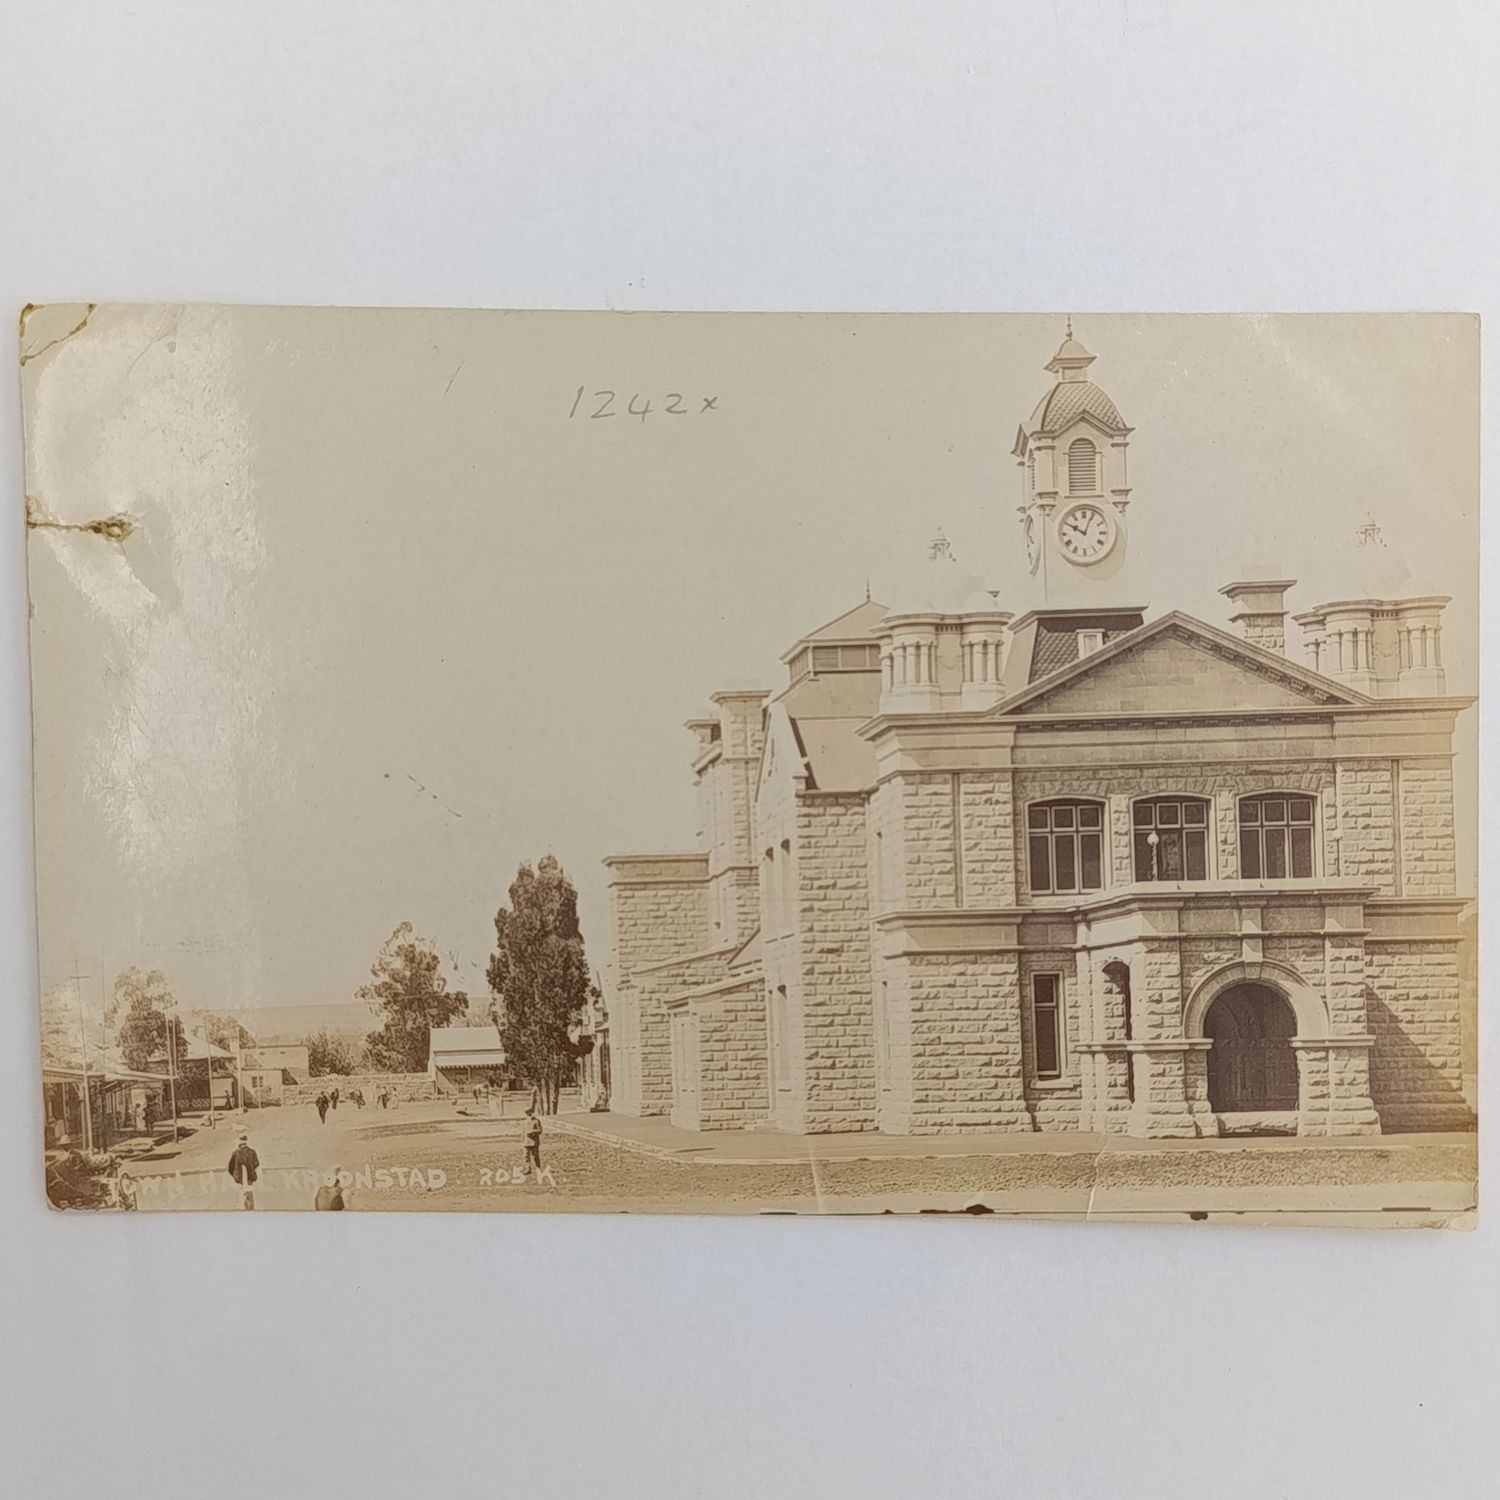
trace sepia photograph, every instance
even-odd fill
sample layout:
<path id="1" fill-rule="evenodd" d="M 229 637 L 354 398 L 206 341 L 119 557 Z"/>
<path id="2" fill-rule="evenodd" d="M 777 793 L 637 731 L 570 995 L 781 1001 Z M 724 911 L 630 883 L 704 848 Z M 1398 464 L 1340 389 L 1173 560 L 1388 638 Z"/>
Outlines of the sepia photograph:
<path id="1" fill-rule="evenodd" d="M 29 569 L 46 1197 L 59 1210 L 1034 1215 L 1083 1220 L 1469 1227 L 1476 1213 L 1478 320 L 1463 315 L 739 314 L 349 310 L 105 304 L 28 306 L 20 325 Z"/>

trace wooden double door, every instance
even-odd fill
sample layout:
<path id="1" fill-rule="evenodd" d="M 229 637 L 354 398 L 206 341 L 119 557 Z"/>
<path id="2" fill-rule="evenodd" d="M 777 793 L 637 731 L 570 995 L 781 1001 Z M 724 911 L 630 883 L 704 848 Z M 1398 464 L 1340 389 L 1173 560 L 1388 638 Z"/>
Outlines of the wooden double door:
<path id="1" fill-rule="evenodd" d="M 1214 1043 L 1207 1056 L 1209 1104 L 1216 1113 L 1292 1111 L 1298 1109 L 1298 1072 L 1295 1052 L 1291 1044 L 1296 1030 L 1296 1017 L 1287 1001 L 1269 986 L 1248 983 L 1231 987 L 1213 1001 L 1205 1019 L 1205 1035 Z"/>

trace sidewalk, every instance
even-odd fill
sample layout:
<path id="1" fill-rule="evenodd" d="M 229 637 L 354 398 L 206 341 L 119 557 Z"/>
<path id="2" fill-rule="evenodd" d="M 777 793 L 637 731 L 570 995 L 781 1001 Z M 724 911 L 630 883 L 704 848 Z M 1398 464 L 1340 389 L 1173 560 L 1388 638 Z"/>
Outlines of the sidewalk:
<path id="1" fill-rule="evenodd" d="M 612 1113 L 577 1113 L 554 1116 L 549 1128 L 665 1160 L 726 1165 L 762 1165 L 816 1161 L 869 1161 L 992 1156 L 1035 1153 L 1096 1157 L 1102 1152 L 1115 1153 L 1368 1151 L 1379 1150 L 1396 1153 L 1428 1147 L 1466 1145 L 1477 1151 L 1477 1136 L 1467 1133 L 1342 1137 L 1243 1136 L 1220 1138 L 1157 1140 L 1087 1133 L 998 1132 L 933 1136 L 894 1136 L 874 1132 L 804 1135 L 766 1129 L 698 1132 L 675 1128 L 666 1116 L 636 1117 Z"/>

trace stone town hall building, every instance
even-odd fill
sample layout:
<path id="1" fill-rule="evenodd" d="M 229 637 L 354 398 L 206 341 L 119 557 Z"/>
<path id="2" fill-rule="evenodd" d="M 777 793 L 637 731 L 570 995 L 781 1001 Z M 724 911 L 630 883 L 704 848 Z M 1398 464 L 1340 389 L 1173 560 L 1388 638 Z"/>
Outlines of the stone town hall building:
<path id="1" fill-rule="evenodd" d="M 696 852 L 613 857 L 612 1109 L 707 1131 L 758 1126 L 801 1132 L 1093 1131 L 1166 1138 L 1277 1130 L 1311 1136 L 1462 1127 L 1470 1122 L 1461 1091 L 1458 926 L 1451 762 L 1454 717 L 1473 700 L 1446 695 L 1439 643 L 1444 597 L 1342 599 L 1298 615 L 1307 662 L 1287 655 L 1283 579 L 1228 583 L 1228 629 L 1174 612 L 1153 619 L 1123 596 L 1131 498 L 1126 461 L 1132 430 L 1088 370 L 1094 359 L 1070 331 L 1047 368 L 1056 381 L 1016 435 L 1021 520 L 1036 605 L 1016 615 L 961 571 L 940 537 L 916 597 L 861 604 L 791 646 L 780 692 L 721 691 L 691 728 L 702 831 Z"/>

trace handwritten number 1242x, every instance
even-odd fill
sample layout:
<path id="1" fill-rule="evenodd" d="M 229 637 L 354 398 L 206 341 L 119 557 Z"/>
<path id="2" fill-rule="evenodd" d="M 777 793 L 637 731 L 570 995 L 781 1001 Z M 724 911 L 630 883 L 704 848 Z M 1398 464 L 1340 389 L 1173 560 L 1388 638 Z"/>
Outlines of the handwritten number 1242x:
<path id="1" fill-rule="evenodd" d="M 623 408 L 618 405 L 618 393 L 612 390 L 598 390 L 586 395 L 586 387 L 580 385 L 575 393 L 568 418 L 586 417 L 590 419 L 604 419 L 622 415 L 643 421 L 656 410 L 663 415 L 699 415 L 717 410 L 719 397 L 715 396 L 685 397 L 682 393 L 667 392 L 662 407 L 654 408 L 651 397 L 633 393 Z"/>

